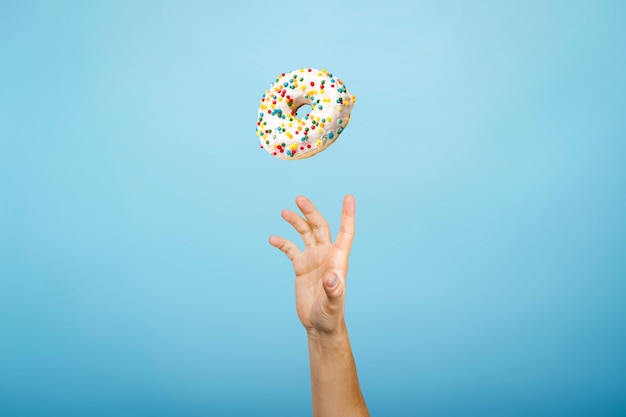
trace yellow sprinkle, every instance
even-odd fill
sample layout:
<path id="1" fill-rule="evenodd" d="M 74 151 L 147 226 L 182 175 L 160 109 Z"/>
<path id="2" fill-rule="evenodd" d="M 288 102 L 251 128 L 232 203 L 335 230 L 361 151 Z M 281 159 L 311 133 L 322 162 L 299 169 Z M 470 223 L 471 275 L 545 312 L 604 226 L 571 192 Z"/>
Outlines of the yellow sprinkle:
<path id="1" fill-rule="evenodd" d="M 319 146 L 321 142 L 322 141 L 318 139 L 316 143 L 316 146 Z"/>
<path id="2" fill-rule="evenodd" d="M 342 111 L 342 106 L 337 106 L 337 111 Z"/>
<path id="3" fill-rule="evenodd" d="M 297 143 L 295 143 L 291 145 L 290 148 L 292 151 L 298 148 L 296 147 L 298 146 Z"/>
<path id="4" fill-rule="evenodd" d="M 278 101 L 283 101 L 283 98 L 282 97 L 278 97 Z"/>
<path id="5" fill-rule="evenodd" d="M 301 87 L 301 91 L 302 89 L 304 91 L 306 88 L 305 84 L 304 86 L 303 84 Z"/>
<path id="6" fill-rule="evenodd" d="M 299 72 L 304 72 L 304 69 L 300 69 Z"/>
<path id="7" fill-rule="evenodd" d="M 323 128 L 325 125 L 325 123 L 320 123 L 320 128 Z"/>
<path id="8" fill-rule="evenodd" d="M 294 137 L 293 136 L 290 132 L 286 132 L 286 134 L 290 139 Z"/>
<path id="9" fill-rule="evenodd" d="M 328 122 L 332 122 L 332 118 L 329 116 L 330 117 L 326 117 L 326 118 Z"/>
<path id="10" fill-rule="evenodd" d="M 329 98 L 325 98 L 324 100 L 323 98 L 323 102 L 328 103 L 330 102 L 330 99 Z"/>

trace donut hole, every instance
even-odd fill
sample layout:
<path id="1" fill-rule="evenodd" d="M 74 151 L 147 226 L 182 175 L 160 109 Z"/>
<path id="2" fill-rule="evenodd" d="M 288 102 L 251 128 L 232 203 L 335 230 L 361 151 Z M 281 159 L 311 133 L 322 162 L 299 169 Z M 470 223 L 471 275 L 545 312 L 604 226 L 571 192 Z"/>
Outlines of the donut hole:
<path id="1" fill-rule="evenodd" d="M 296 116 L 299 118 L 303 118 L 306 114 L 310 114 L 312 110 L 312 109 L 311 105 L 307 104 L 304 104 L 297 108 L 296 112 Z"/>

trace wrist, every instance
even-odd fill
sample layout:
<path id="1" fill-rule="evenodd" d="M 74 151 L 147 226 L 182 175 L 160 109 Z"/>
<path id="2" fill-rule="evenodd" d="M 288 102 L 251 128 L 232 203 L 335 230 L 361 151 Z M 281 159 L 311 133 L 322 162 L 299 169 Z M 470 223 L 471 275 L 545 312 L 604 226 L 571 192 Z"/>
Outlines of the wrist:
<path id="1" fill-rule="evenodd" d="M 341 321 L 336 328 L 328 330 L 320 330 L 313 328 L 307 329 L 307 334 L 309 346 L 310 348 L 321 351 L 338 349 L 344 347 L 348 343 L 349 345 L 349 340 L 347 328 L 344 320 Z"/>

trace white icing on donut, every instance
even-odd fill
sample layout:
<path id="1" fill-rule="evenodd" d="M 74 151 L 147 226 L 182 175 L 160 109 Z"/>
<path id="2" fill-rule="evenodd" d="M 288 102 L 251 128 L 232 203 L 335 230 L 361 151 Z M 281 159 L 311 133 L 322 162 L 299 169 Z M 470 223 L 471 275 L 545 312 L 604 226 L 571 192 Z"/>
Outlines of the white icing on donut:
<path id="1" fill-rule="evenodd" d="M 257 123 L 257 135 L 263 148 L 272 155 L 281 159 L 301 159 L 315 155 L 334 143 L 348 124 L 352 108 L 356 97 L 350 94 L 341 80 L 323 69 L 305 68 L 281 74 L 264 94 L 261 100 Z M 297 109 L 306 104 L 311 106 L 310 114 L 300 117 L 296 115 Z"/>

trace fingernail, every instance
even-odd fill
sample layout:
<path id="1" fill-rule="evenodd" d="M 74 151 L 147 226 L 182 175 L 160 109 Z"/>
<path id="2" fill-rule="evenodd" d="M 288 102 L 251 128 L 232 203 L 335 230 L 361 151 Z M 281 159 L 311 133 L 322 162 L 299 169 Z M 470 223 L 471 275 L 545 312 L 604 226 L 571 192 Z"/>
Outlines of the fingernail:
<path id="1" fill-rule="evenodd" d="M 339 280 L 337 275 L 333 273 L 330 277 L 328 281 L 328 284 L 329 288 L 333 288 L 337 285 L 338 281 Z"/>

